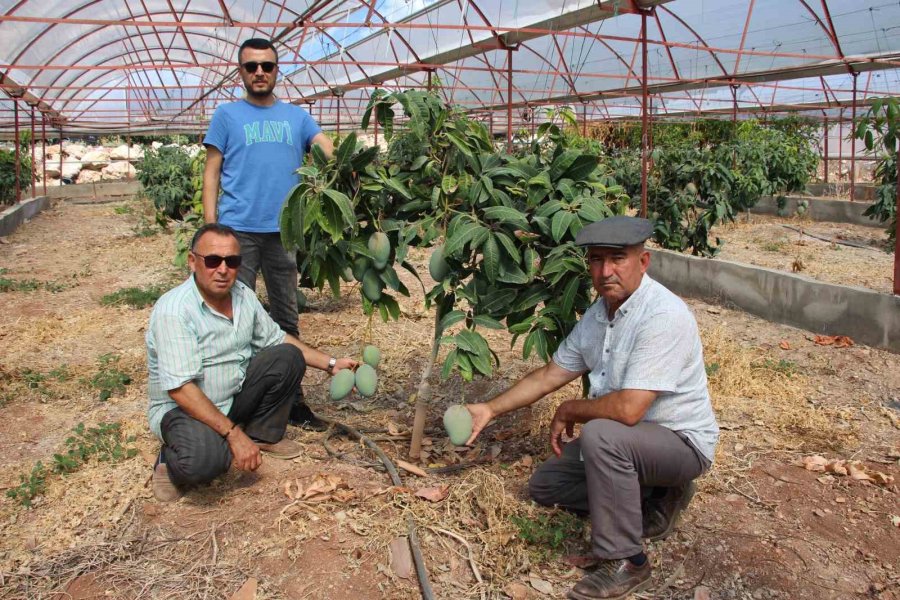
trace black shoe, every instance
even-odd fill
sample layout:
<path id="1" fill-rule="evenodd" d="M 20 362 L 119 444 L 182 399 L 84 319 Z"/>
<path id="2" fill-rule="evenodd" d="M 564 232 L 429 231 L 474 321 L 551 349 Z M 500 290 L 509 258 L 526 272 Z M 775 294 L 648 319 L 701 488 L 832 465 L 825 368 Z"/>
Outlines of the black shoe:
<path id="1" fill-rule="evenodd" d="M 328 427 L 328 423 L 318 418 L 305 403 L 300 402 L 292 405 L 289 418 L 289 424 L 304 429 L 311 431 L 325 431 Z"/>
<path id="2" fill-rule="evenodd" d="M 642 537 L 650 541 L 656 541 L 664 539 L 670 535 L 676 527 L 682 512 L 689 504 L 696 490 L 695 482 L 691 481 L 687 485 L 670 488 L 664 497 L 659 499 L 649 499 L 644 502 L 642 508 L 642 517 L 643 533 Z"/>

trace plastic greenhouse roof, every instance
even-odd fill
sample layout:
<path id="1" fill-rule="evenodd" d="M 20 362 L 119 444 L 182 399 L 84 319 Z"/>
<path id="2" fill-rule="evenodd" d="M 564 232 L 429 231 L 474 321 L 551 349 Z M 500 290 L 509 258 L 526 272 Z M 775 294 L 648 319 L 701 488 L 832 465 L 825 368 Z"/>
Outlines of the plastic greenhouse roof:
<path id="1" fill-rule="evenodd" d="M 647 86 L 654 118 L 800 111 L 820 118 L 848 116 L 855 92 L 858 105 L 900 91 L 900 4 L 894 0 L 397 0 L 317 0 L 309 2 L 278 0 L 0 0 L 0 131 L 8 135 L 14 125 L 14 103 L 19 105 L 19 119 L 30 118 L 30 104 L 37 108 L 50 126 L 85 132 L 204 131 L 216 105 L 242 97 L 243 91 L 236 67 L 238 45 L 248 37 L 271 37 L 278 47 L 281 79 L 276 92 L 284 100 L 306 104 L 326 130 L 357 125 L 372 91 L 434 87 L 448 100 L 492 122 L 495 131 L 505 130 L 509 108 L 515 128 L 539 119 L 544 106 L 570 105 L 586 120 L 640 117 L 642 93 L 642 40 L 647 39 Z M 19 93 L 28 105 L 11 101 Z"/>

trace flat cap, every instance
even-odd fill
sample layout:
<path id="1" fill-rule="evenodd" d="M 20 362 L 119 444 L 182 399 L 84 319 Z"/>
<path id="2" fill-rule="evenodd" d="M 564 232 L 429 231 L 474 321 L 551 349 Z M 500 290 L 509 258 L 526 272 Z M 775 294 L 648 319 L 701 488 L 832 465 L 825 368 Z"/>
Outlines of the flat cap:
<path id="1" fill-rule="evenodd" d="M 653 225 L 649 220 L 637 217 L 621 216 L 613 216 L 591 224 L 580 230 L 575 239 L 576 245 L 583 246 L 624 247 L 642 243 L 650 237 L 653 231 Z"/>

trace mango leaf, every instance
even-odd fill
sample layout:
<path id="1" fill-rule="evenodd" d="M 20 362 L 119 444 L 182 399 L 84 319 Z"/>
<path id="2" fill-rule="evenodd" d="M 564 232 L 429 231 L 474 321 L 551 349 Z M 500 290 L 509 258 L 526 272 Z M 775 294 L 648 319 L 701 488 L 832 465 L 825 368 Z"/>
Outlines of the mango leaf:
<path id="1" fill-rule="evenodd" d="M 468 354 L 474 369 L 481 373 L 485 376 L 490 377 L 492 373 L 491 351 L 485 344 L 485 350 L 476 354 Z"/>
<path id="2" fill-rule="evenodd" d="M 412 195 L 404 184 L 394 177 L 392 177 L 383 179 L 385 186 L 399 194 L 408 200 L 414 199 Z"/>
<path id="3" fill-rule="evenodd" d="M 356 221 L 356 217 L 350 199 L 342 192 L 332 189 L 326 189 L 322 192 L 339 210 L 345 227 L 352 227 Z"/>
<path id="4" fill-rule="evenodd" d="M 549 362 L 548 348 L 547 344 L 546 333 L 541 329 L 536 329 L 527 335 L 523 347 L 523 359 L 528 359 L 533 351 L 545 361 Z"/>
<path id="5" fill-rule="evenodd" d="M 589 197 L 584 200 L 578 214 L 582 219 L 588 223 L 599 221 L 611 215 L 611 211 L 604 202 L 597 198 Z"/>
<path id="6" fill-rule="evenodd" d="M 396 300 L 388 294 L 383 293 L 378 302 L 379 309 L 383 321 L 386 322 L 390 319 L 388 317 L 398 320 L 401 313 L 399 305 Z"/>
<path id="7" fill-rule="evenodd" d="M 566 211 L 558 211 L 553 217 L 551 223 L 551 234 L 555 242 L 558 242 L 562 239 L 572 222 L 572 220 L 577 218 L 573 213 Z"/>
<path id="8" fill-rule="evenodd" d="M 358 173 L 363 172 L 368 165 L 377 157 L 379 150 L 378 146 L 372 146 L 374 147 L 367 148 L 361 151 L 352 157 L 350 161 L 350 165 L 352 170 Z"/>
<path id="9" fill-rule="evenodd" d="M 469 329 L 462 329 L 455 337 L 456 344 L 461 349 L 473 354 L 478 354 L 484 352 L 488 352 L 488 347 L 487 343 L 481 335 L 476 332 Z"/>
<path id="10" fill-rule="evenodd" d="M 482 251 L 483 259 L 482 264 L 484 273 L 486 277 L 491 284 L 495 283 L 499 274 L 500 264 L 500 259 L 499 248 L 495 236 L 489 234 L 482 247 Z"/>
<path id="11" fill-rule="evenodd" d="M 564 173 L 564 177 L 571 179 L 576 182 L 585 180 L 598 166 L 598 156 L 587 154 L 583 154 L 576 159 Z"/>
<path id="12" fill-rule="evenodd" d="M 441 185 L 440 189 L 446 194 L 449 195 L 453 193 L 457 190 L 458 186 L 458 182 L 456 178 L 452 175 L 445 175 L 442 179 Z"/>
<path id="13" fill-rule="evenodd" d="M 559 200 L 553 199 L 543 204 L 535 211 L 535 215 L 539 217 L 549 217 L 562 208 L 562 204 Z"/>
<path id="14" fill-rule="evenodd" d="M 560 311 L 563 316 L 567 316 L 572 312 L 575 300 L 580 287 L 581 280 L 579 276 L 574 275 L 567 285 L 563 293 L 560 304 Z"/>
<path id="15" fill-rule="evenodd" d="M 445 315 L 441 320 L 438 327 L 441 333 L 453 325 L 465 319 L 467 314 L 460 310 L 453 310 Z"/>
<path id="16" fill-rule="evenodd" d="M 486 315 L 476 315 L 473 319 L 475 324 L 489 329 L 500 330 L 505 329 L 502 323 L 495 319 Z"/>
<path id="17" fill-rule="evenodd" d="M 444 256 L 448 257 L 453 255 L 461 249 L 464 245 L 470 241 L 475 233 L 479 230 L 484 230 L 483 226 L 476 222 L 472 221 L 468 221 L 458 226 L 451 236 L 444 245 Z"/>
<path id="18" fill-rule="evenodd" d="M 486 295 L 480 298 L 478 305 L 479 311 L 484 313 L 493 314 L 505 311 L 518 294 L 517 289 L 503 287 L 493 290 Z"/>
<path id="19" fill-rule="evenodd" d="M 551 295 L 544 285 L 536 283 L 528 287 L 524 292 L 519 294 L 517 301 L 512 307 L 512 312 L 519 312 L 533 307 L 547 300 Z"/>
<path id="20" fill-rule="evenodd" d="M 519 263 L 521 260 L 521 256 L 518 249 L 510 236 L 501 231 L 496 231 L 494 235 L 505 250 L 507 254 L 514 262 Z"/>
<path id="21" fill-rule="evenodd" d="M 554 159 L 549 168 L 549 177 L 551 181 L 556 182 L 563 176 L 572 164 L 580 155 L 580 151 L 576 150 L 566 150 Z"/>
<path id="22" fill-rule="evenodd" d="M 490 236 L 490 230 L 486 227 L 479 225 L 479 228 L 473 232 L 470 246 L 472 250 L 476 250 L 482 246 Z"/>
<path id="23" fill-rule="evenodd" d="M 441 373 L 441 379 L 447 379 L 455 366 L 457 362 L 458 350 L 454 349 L 455 350 L 450 351 L 445 359 Z"/>
<path id="24" fill-rule="evenodd" d="M 522 270 L 518 265 L 507 259 L 502 259 L 500 269 L 497 280 L 506 283 L 521 285 L 527 284 L 531 280 Z"/>
<path id="25" fill-rule="evenodd" d="M 498 221 L 504 224 L 510 224 L 526 231 L 530 230 L 530 228 L 526 215 L 516 209 L 504 206 L 493 206 L 484 209 L 483 215 L 486 220 L 494 221 Z"/>
<path id="26" fill-rule="evenodd" d="M 347 135 L 337 148 L 334 154 L 335 160 L 335 166 L 338 170 L 344 165 L 356 149 L 357 139 L 355 131 Z"/>

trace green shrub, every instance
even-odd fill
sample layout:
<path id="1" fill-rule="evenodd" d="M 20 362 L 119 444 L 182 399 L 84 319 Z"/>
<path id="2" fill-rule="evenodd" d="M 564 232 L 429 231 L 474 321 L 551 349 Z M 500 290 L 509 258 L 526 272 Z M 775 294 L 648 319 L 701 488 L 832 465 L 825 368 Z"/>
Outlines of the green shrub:
<path id="1" fill-rule="evenodd" d="M 134 308 L 142 308 L 153 305 L 159 298 L 163 294 L 165 290 L 159 286 L 154 285 L 144 288 L 134 287 L 124 288 L 110 294 L 104 295 L 101 299 L 101 304 L 105 306 L 110 305 L 125 305 Z"/>
<path id="2" fill-rule="evenodd" d="M 0 204 L 11 204 L 15 202 L 16 194 L 15 163 L 15 151 L 0 149 Z M 31 161 L 30 154 L 23 149 L 20 153 L 19 161 L 20 167 L 20 182 L 23 190 L 30 185 L 31 177 Z"/>
<path id="3" fill-rule="evenodd" d="M 169 218 L 179 220 L 191 210 L 194 197 L 191 166 L 192 160 L 184 149 L 173 146 L 164 146 L 156 150 L 151 148 L 146 151 L 137 176 L 144 189 L 144 193 L 152 200 L 158 212 Z"/>

